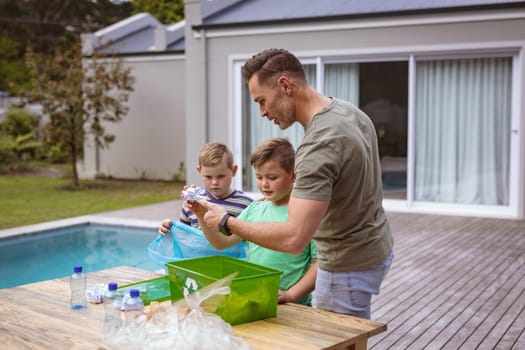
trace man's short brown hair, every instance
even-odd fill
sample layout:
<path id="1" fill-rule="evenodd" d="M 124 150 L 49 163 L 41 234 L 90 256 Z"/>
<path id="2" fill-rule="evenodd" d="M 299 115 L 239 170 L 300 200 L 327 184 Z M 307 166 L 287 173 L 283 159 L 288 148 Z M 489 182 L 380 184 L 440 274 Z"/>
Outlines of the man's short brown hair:
<path id="1" fill-rule="evenodd" d="M 251 79 L 253 75 L 257 75 L 258 79 L 261 84 L 266 84 L 270 83 L 272 79 L 279 75 L 286 75 L 296 79 L 298 83 L 306 82 L 306 77 L 303 66 L 296 56 L 284 49 L 270 48 L 253 55 L 250 59 L 246 61 L 241 70 L 243 78 L 247 83 Z"/>

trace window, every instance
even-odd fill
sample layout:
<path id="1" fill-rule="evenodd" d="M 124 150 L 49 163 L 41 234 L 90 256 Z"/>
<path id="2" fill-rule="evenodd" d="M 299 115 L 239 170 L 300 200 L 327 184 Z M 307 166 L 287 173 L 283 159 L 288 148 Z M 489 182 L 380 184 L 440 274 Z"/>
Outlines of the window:
<path id="1" fill-rule="evenodd" d="M 398 199 L 406 199 L 407 173 L 407 149 L 408 105 L 408 61 L 383 62 L 363 63 L 359 64 L 359 107 L 369 115 L 375 126 L 378 139 L 378 145 L 381 163 L 382 178 L 385 198 Z"/>
<path id="2" fill-rule="evenodd" d="M 250 156 L 253 151 L 262 141 L 272 137 L 287 137 L 293 145 L 295 149 L 299 146 L 304 134 L 302 126 L 296 123 L 287 129 L 283 130 L 271 123 L 259 114 L 259 107 L 251 97 L 246 84 L 244 84 L 243 93 L 243 104 L 244 116 L 246 116 L 243 120 L 243 152 L 242 156 L 243 172 L 243 190 L 249 192 L 258 192 L 256 185 L 254 172 L 250 164 Z M 307 78 L 310 84 L 316 86 L 316 65 L 308 64 L 304 66 Z"/>
<path id="3" fill-rule="evenodd" d="M 368 60 L 343 57 L 317 58 L 304 66 L 310 83 L 325 95 L 341 98 L 356 104 L 369 115 L 375 125 L 379 144 L 385 200 L 400 200 L 411 205 L 419 203 L 452 203 L 474 205 L 509 206 L 510 176 L 511 161 L 510 156 L 511 140 L 513 58 L 515 53 L 511 52 L 507 54 L 487 55 L 471 54 L 448 58 L 443 53 L 437 58 L 411 56 L 410 61 L 405 56 L 398 58 Z M 243 82 L 243 173 L 243 190 L 250 192 L 257 192 L 249 162 L 249 156 L 257 144 L 268 137 L 277 136 L 288 136 L 296 148 L 304 135 L 301 127 L 298 123 L 284 132 L 260 116 L 257 105 L 253 102 Z M 409 124 L 414 126 L 413 138 L 409 137 Z M 409 109 L 409 100 L 413 100 L 413 108 Z"/>
<path id="4" fill-rule="evenodd" d="M 509 205 L 510 125 L 511 120 L 512 58 L 486 58 L 422 61 L 416 63 L 416 106 L 415 121 L 416 129 L 415 152 L 415 201 L 424 201 L 490 205 Z"/>

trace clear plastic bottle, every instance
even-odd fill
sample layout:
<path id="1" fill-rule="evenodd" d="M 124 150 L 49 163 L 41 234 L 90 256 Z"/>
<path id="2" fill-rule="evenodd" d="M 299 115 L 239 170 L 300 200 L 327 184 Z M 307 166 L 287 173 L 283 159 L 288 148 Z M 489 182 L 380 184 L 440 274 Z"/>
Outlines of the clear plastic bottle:
<path id="1" fill-rule="evenodd" d="M 108 289 L 104 296 L 104 307 L 105 311 L 104 326 L 104 336 L 107 341 L 108 339 L 118 331 L 121 326 L 121 307 L 122 299 L 120 295 L 117 290 L 118 286 L 116 282 L 108 282 Z"/>
<path id="2" fill-rule="evenodd" d="M 136 319 L 144 315 L 144 306 L 143 302 L 140 298 L 140 291 L 137 289 L 130 289 L 129 296 L 123 303 L 123 309 L 125 313 L 126 327 L 135 322 Z"/>
<path id="3" fill-rule="evenodd" d="M 79 265 L 74 265 L 74 272 L 70 278 L 70 284 L 71 294 L 70 305 L 71 309 L 82 309 L 87 307 L 86 289 L 87 281 L 87 276 L 83 272 L 83 268 Z"/>

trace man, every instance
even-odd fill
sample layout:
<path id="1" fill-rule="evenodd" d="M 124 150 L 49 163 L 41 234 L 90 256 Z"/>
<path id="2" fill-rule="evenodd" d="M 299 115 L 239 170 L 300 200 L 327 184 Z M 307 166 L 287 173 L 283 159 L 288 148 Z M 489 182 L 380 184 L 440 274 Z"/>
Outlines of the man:
<path id="1" fill-rule="evenodd" d="M 248 83 L 250 93 L 259 107 L 261 115 L 279 126 L 283 130 L 298 121 L 305 129 L 304 138 L 296 153 L 296 182 L 290 198 L 288 222 L 282 223 L 255 223 L 238 220 L 228 215 L 221 207 L 202 201 L 198 203 L 207 209 L 204 219 L 208 229 L 218 230 L 227 235 L 234 234 L 264 247 L 294 254 L 300 253 L 312 238 L 318 247 L 318 271 L 312 303 L 314 307 L 370 319 L 371 294 L 379 294 L 380 286 L 388 271 L 393 258 L 393 240 L 387 218 L 382 205 L 383 194 L 376 132 L 370 118 L 363 112 L 351 104 L 335 98 L 323 96 L 308 84 L 302 64 L 292 53 L 282 49 L 267 49 L 253 56 L 242 68 L 243 77 Z"/>

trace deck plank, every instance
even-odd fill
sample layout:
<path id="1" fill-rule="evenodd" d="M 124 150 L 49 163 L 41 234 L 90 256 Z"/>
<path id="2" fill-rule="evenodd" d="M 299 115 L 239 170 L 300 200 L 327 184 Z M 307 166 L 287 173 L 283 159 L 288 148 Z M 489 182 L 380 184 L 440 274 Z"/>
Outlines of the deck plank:
<path id="1" fill-rule="evenodd" d="M 467 274 L 461 275 L 455 270 L 449 270 L 445 279 L 455 275 L 452 284 L 445 282 L 426 296 L 422 303 L 417 304 L 413 309 L 413 314 L 402 324 L 407 333 L 399 337 L 395 344 L 401 348 L 410 348 L 418 349 L 430 342 L 433 338 L 425 340 L 425 337 L 420 337 L 416 343 L 412 344 L 421 332 L 425 331 L 426 338 L 431 335 L 435 334 L 439 329 L 447 325 L 448 315 L 454 316 L 460 308 L 467 306 L 461 302 L 468 302 L 479 294 L 479 290 L 483 290 L 483 284 L 486 280 L 485 278 L 487 274 L 493 272 L 490 265 L 494 261 L 491 261 L 478 264 L 475 269 L 469 270 Z M 504 266 L 498 265 L 499 261 L 492 264 L 498 267 L 496 273 L 500 273 L 504 271 Z M 391 337 L 396 335 L 390 334 Z M 472 307 L 472 303 L 468 306 Z"/>
<path id="2" fill-rule="evenodd" d="M 522 310 L 521 316 L 522 314 L 521 323 L 522 323 L 521 328 L 519 327 L 517 328 L 517 332 L 519 335 L 518 339 L 514 343 L 512 346 L 511 350 L 514 350 L 525 349 L 525 327 L 523 324 L 523 320 L 525 319 L 525 315 L 523 311 Z"/>
<path id="3" fill-rule="evenodd" d="M 396 213 L 388 213 L 395 239 L 395 258 L 390 272 L 383 284 L 380 294 L 372 299 L 372 319 L 388 324 L 388 331 L 369 339 L 369 348 L 374 350 L 391 349 L 523 349 L 525 337 L 525 220 L 517 220 Z"/>
<path id="4" fill-rule="evenodd" d="M 518 319 L 520 314 L 525 309 L 525 276 L 522 276 L 513 289 L 497 307 L 491 316 L 494 321 L 491 329 L 486 329 L 487 323 L 481 326 L 472 337 L 474 340 L 478 336 L 482 336 L 486 333 L 488 333 L 479 349 L 483 349 L 510 348 L 510 345 L 518 339 L 510 333 L 507 333 L 513 323 Z"/>
<path id="5" fill-rule="evenodd" d="M 506 265 L 499 264 L 493 269 L 486 269 L 484 274 L 477 274 L 474 278 L 470 280 L 459 290 L 454 290 L 448 301 L 440 306 L 425 321 L 418 325 L 417 329 L 412 330 L 411 338 L 417 338 L 412 342 L 410 348 L 419 349 L 423 348 L 431 343 L 433 347 L 437 347 L 447 341 L 455 332 L 454 330 L 459 329 L 464 322 L 463 317 L 467 318 L 474 310 L 479 309 L 483 301 L 482 295 L 485 290 L 484 285 L 488 282 L 490 277 L 504 273 Z"/>

